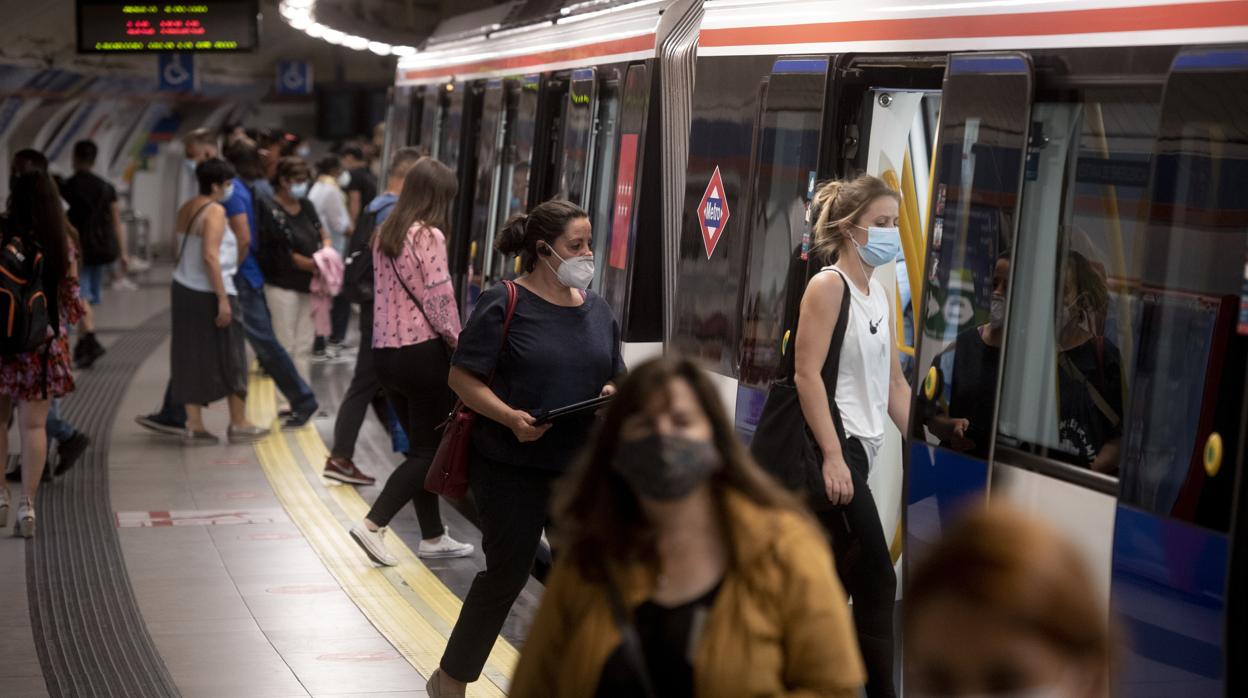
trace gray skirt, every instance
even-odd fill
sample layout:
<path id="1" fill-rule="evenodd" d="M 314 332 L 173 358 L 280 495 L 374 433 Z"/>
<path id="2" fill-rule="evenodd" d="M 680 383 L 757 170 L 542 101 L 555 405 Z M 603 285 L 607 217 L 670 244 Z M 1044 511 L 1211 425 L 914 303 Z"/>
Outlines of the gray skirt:
<path id="1" fill-rule="evenodd" d="M 172 285 L 171 396 L 172 403 L 206 405 L 232 395 L 245 396 L 247 389 L 247 368 L 241 312 L 236 296 L 228 296 L 233 320 L 227 328 L 216 327 L 217 301 L 215 294 L 191 289 L 175 281 Z"/>

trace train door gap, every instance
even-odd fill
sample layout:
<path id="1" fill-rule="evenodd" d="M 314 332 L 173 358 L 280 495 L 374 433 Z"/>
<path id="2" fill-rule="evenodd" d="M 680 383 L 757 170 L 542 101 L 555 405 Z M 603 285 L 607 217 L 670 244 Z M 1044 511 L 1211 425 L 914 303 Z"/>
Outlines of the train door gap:
<path id="1" fill-rule="evenodd" d="M 526 206 L 526 210 L 539 203 L 553 198 L 557 190 L 565 103 L 569 86 L 569 74 L 565 72 L 547 75 L 542 81 L 539 94 L 539 103 L 535 127 L 536 141 Z"/>

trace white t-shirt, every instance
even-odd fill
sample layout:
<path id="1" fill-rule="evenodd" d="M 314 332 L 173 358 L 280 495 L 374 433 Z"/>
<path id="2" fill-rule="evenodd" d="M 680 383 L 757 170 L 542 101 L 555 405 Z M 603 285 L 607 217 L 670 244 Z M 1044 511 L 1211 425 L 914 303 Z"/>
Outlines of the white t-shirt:
<path id="1" fill-rule="evenodd" d="M 883 444 L 888 405 L 891 368 L 892 325 L 890 304 L 885 290 L 880 282 L 872 278 L 869 283 L 869 295 L 862 292 L 842 274 L 851 295 L 849 318 L 841 351 L 835 400 L 847 435 L 858 438 L 864 445 L 872 462 Z M 840 272 L 835 266 L 828 266 L 823 271 Z"/>

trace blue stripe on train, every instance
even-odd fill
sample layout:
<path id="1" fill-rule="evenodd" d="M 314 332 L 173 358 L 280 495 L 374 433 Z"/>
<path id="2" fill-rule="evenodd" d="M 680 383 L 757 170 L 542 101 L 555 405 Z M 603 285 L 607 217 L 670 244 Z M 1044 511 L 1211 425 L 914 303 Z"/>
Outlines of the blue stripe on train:
<path id="1" fill-rule="evenodd" d="M 986 462 L 918 441 L 910 443 L 910 459 L 907 472 L 906 499 L 907 507 L 905 553 L 910 560 L 921 559 L 927 547 L 939 538 L 944 527 L 970 502 L 979 501 L 987 487 L 989 470 Z"/>
<path id="2" fill-rule="evenodd" d="M 1219 696 L 1223 695 L 1225 640 L 1226 584 L 1230 549 L 1225 535 L 1119 504 L 1115 523 L 1111 597 L 1114 614 L 1127 638 L 1121 678 L 1122 695 Z"/>

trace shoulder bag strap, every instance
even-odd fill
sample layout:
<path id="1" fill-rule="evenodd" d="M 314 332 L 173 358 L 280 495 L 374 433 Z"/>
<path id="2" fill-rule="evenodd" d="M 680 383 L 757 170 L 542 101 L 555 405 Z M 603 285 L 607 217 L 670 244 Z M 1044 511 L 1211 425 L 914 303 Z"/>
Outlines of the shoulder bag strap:
<path id="1" fill-rule="evenodd" d="M 200 214 L 215 202 L 210 201 L 197 209 L 188 222 L 184 235 L 184 239 L 181 245 L 177 256 L 175 260 L 175 268 L 179 265 L 185 251 L 185 248 L 189 240 L 194 225 Z"/>
<path id="2" fill-rule="evenodd" d="M 612 614 L 621 637 L 621 648 L 632 667 L 641 685 L 643 698 L 657 698 L 644 655 L 640 636 L 637 630 L 625 608 L 614 581 L 608 576 L 606 583 L 608 599 L 611 607 Z"/>
<path id="3" fill-rule="evenodd" d="M 432 324 L 424 311 L 421 303 L 410 288 L 406 284 L 401 275 L 393 258 L 387 255 L 388 261 L 396 278 L 404 289 L 408 296 L 416 306 L 428 325 L 432 328 Z"/>

